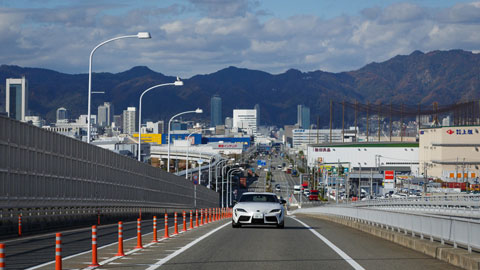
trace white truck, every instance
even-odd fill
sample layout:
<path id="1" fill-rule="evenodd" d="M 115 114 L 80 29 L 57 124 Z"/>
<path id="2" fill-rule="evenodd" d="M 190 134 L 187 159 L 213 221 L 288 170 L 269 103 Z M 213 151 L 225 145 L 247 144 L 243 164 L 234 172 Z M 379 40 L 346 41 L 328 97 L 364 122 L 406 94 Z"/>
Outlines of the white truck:
<path id="1" fill-rule="evenodd" d="M 301 194 L 301 185 L 294 185 L 294 194 Z"/>

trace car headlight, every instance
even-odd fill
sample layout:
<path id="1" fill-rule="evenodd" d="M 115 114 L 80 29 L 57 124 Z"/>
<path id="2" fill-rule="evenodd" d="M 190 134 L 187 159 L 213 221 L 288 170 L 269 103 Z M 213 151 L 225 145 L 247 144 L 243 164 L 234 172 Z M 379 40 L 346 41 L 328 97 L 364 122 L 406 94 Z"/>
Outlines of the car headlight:
<path id="1" fill-rule="evenodd" d="M 281 209 L 274 209 L 269 212 L 271 213 L 277 213 L 281 212 Z"/>
<path id="2" fill-rule="evenodd" d="M 241 208 L 236 208 L 238 209 L 234 209 L 238 212 L 242 212 L 246 213 L 247 211 Z"/>

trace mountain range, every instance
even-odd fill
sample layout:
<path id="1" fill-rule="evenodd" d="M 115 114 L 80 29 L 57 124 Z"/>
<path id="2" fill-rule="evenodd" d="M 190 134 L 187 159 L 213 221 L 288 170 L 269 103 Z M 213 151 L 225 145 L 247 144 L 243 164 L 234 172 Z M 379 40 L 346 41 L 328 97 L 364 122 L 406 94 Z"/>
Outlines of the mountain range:
<path id="1" fill-rule="evenodd" d="M 223 117 L 232 117 L 232 109 L 253 109 L 255 104 L 259 104 L 261 109 L 261 120 L 263 124 L 275 125 L 296 124 L 297 104 L 303 104 L 310 107 L 312 123 L 319 117 L 321 127 L 329 124 L 329 101 L 341 102 L 342 100 L 366 103 L 402 104 L 430 106 L 434 102 L 441 104 L 450 104 L 462 101 L 480 99 L 480 54 L 459 50 L 423 52 L 415 51 L 409 55 L 399 55 L 380 63 L 371 63 L 357 70 L 337 73 L 319 71 L 303 72 L 293 69 L 280 74 L 271 74 L 266 72 L 235 67 L 231 66 L 210 74 L 197 75 L 185 80 L 183 87 L 163 87 L 147 93 L 142 103 L 142 119 L 167 120 L 173 115 L 179 112 L 201 108 L 205 111 L 202 115 L 192 115 L 189 119 L 209 121 L 210 117 L 210 98 L 217 93 L 222 99 Z M 0 65 L 0 81 L 11 78 L 26 76 L 29 86 L 29 108 L 33 115 L 41 115 L 50 122 L 54 121 L 56 108 L 67 107 L 72 119 L 86 113 L 87 105 L 88 74 L 67 74 L 47 69 Z M 153 71 L 147 67 L 139 66 L 120 73 L 94 73 L 92 81 L 93 91 L 104 91 L 106 94 L 94 94 L 92 100 L 92 113 L 96 115 L 96 108 L 104 102 L 113 102 L 116 115 L 130 106 L 138 107 L 139 97 L 142 91 L 154 85 L 175 81 L 175 77 Z M 0 84 L 0 96 L 5 97 L 5 84 Z M 4 108 L 5 98 L 0 98 L 0 107 Z M 339 117 L 337 108 L 336 124 Z"/>

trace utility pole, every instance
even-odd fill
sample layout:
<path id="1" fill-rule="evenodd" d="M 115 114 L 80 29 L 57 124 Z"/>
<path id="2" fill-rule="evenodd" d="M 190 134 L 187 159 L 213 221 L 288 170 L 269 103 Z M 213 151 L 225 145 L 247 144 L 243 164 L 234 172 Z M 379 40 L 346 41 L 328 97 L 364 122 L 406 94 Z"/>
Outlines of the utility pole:
<path id="1" fill-rule="evenodd" d="M 380 142 L 381 136 L 381 122 L 380 118 L 381 120 L 380 114 L 381 116 L 381 105 L 380 103 L 377 116 L 378 118 L 378 142 Z"/>
<path id="2" fill-rule="evenodd" d="M 344 127 L 345 119 L 345 100 L 343 100 L 342 105 L 342 142 L 344 142 L 344 135 L 345 131 Z"/>
<path id="3" fill-rule="evenodd" d="M 369 140 L 369 110 L 370 104 L 371 103 L 367 102 L 367 111 L 366 126 L 366 139 L 368 143 Z"/>
<path id="4" fill-rule="evenodd" d="M 361 167 L 361 163 L 359 163 L 359 177 L 358 192 L 358 201 L 360 200 L 361 194 L 361 171 L 362 171 Z"/>
<path id="5" fill-rule="evenodd" d="M 356 135 L 355 140 L 357 143 L 358 139 L 358 135 L 359 135 L 357 123 L 357 107 L 358 103 L 356 99 L 355 102 L 355 111 L 354 115 L 355 119 L 354 118 L 355 126 L 355 135 L 356 133 L 355 137 Z"/>
<path id="6" fill-rule="evenodd" d="M 373 197 L 373 171 L 371 168 L 370 183 L 370 199 L 374 198 Z"/>
<path id="7" fill-rule="evenodd" d="M 330 100 L 330 137 L 329 142 L 332 143 L 332 124 L 333 126 L 332 122 L 333 112 L 332 113 L 333 106 L 333 102 L 334 101 Z"/>

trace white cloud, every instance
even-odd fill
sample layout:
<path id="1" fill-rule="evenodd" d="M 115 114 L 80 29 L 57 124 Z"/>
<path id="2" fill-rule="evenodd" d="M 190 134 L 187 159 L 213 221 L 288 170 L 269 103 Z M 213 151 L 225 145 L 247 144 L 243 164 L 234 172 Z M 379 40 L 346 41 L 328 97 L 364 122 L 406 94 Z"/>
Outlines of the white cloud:
<path id="1" fill-rule="evenodd" d="M 394 4 L 385 8 L 375 7 L 369 8 L 354 16 L 344 15 L 326 19 L 314 15 L 294 16 L 286 18 L 279 18 L 268 15 L 268 11 L 262 11 L 259 2 L 243 0 L 239 1 L 209 0 L 192 0 L 188 3 L 176 4 L 166 7 L 144 7 L 125 9 L 126 1 L 118 5 L 123 8 L 120 12 L 110 6 L 86 4 L 82 6 L 17 9 L 0 7 L 0 34 L 2 38 L 0 49 L 0 64 L 14 64 L 26 66 L 43 67 L 71 73 L 86 73 L 88 68 L 88 56 L 92 48 L 101 42 L 112 37 L 144 31 L 151 31 L 153 38 L 149 40 L 139 40 L 135 39 L 116 41 L 104 46 L 95 53 L 94 71 L 120 72 L 136 65 L 146 65 L 159 72 L 187 77 L 196 74 L 208 73 L 232 65 L 278 73 L 293 67 L 305 71 L 319 69 L 333 72 L 353 70 L 373 61 L 380 62 L 399 54 L 408 54 L 415 50 L 428 51 L 440 49 L 454 49 L 477 50 L 480 43 L 480 2 L 458 4 L 444 9 L 433 9 L 407 3 Z"/>

